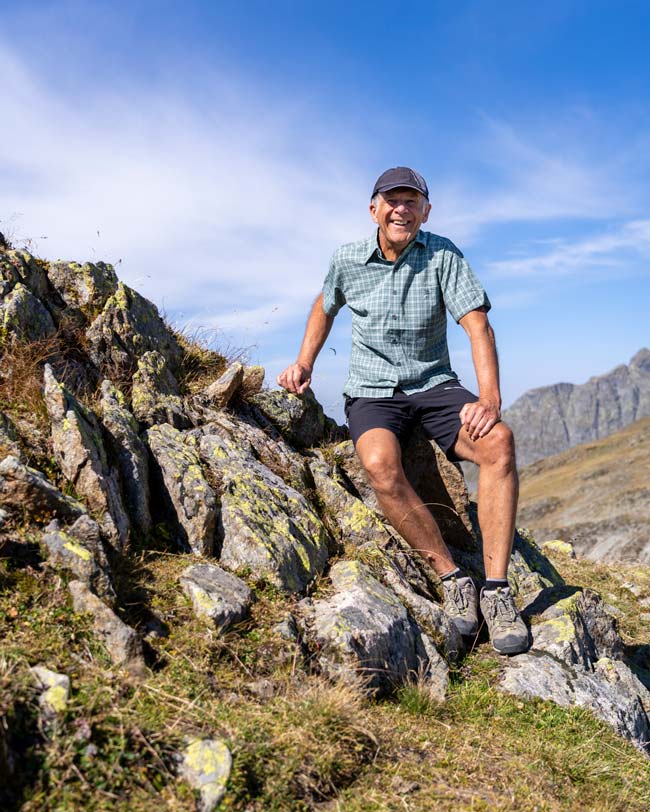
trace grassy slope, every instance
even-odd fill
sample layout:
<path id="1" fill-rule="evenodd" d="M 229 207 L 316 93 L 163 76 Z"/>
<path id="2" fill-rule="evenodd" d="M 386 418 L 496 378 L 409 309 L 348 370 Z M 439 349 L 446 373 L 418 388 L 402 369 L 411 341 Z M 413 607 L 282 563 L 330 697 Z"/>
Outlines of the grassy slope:
<path id="1" fill-rule="evenodd" d="M 520 514 L 521 521 L 533 529 L 570 526 L 577 523 L 619 520 L 623 522 L 634 519 L 647 522 L 650 518 L 650 495 L 648 477 L 650 462 L 650 418 L 645 418 L 601 440 L 584 444 L 527 466 L 521 473 Z"/>
<path id="2" fill-rule="evenodd" d="M 112 668 L 101 646 L 93 638 L 88 620 L 73 615 L 64 580 L 38 563 L 35 547 L 4 543 L 0 582 L 0 633 L 3 639 L 0 678 L 0 706 L 7 711 L 19 760 L 13 808 L 34 812 L 73 810 L 121 810 L 131 812 L 194 809 L 194 794 L 174 777 L 174 754 L 189 734 L 217 734 L 226 738 L 234 755 L 234 769 L 222 809 L 272 812 L 276 810 L 430 810 L 646 810 L 650 789 L 650 761 L 583 710 L 563 710 L 550 703 L 506 697 L 495 690 L 500 662 L 482 642 L 456 670 L 450 699 L 442 705 L 431 702 L 416 685 L 381 703 L 364 700 L 357 689 L 330 685 L 301 668 L 297 652 L 271 630 L 291 604 L 272 590 L 255 584 L 258 599 L 248 624 L 220 640 L 194 618 L 175 580 L 192 558 L 149 551 L 134 559 L 122 581 L 122 600 L 133 624 L 145 622 L 145 605 L 152 607 L 169 627 L 170 637 L 150 640 L 151 674 L 144 683 L 130 683 Z M 607 568 L 559 557 L 556 563 L 571 583 L 594 586 L 622 613 L 621 629 L 630 647 L 648 639 L 650 624 L 640 621 L 637 600 Z M 70 674 L 73 694 L 65 717 L 54 730 L 38 730 L 36 696 L 26 669 L 39 661 Z M 247 687 L 264 677 L 273 684 L 273 697 L 263 701 Z M 650 570 L 633 574 L 650 595 Z"/>

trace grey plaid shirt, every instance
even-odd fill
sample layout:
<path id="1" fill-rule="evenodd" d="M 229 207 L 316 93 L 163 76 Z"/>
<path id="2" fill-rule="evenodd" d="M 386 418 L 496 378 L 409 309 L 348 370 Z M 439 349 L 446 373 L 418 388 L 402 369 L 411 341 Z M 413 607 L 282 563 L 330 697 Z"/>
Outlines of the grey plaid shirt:
<path id="1" fill-rule="evenodd" d="M 421 392 L 443 382 L 457 378 L 450 365 L 446 331 L 446 311 L 458 322 L 469 311 L 490 305 L 487 295 L 459 249 L 448 239 L 420 230 L 406 251 L 394 262 L 386 260 L 379 249 L 376 232 L 368 239 L 341 246 L 333 255 L 323 289 L 323 308 L 328 315 L 335 315 L 345 303 L 352 312 L 352 348 L 349 372 L 343 393 L 352 397 L 391 397 L 397 387 L 407 393 Z"/>

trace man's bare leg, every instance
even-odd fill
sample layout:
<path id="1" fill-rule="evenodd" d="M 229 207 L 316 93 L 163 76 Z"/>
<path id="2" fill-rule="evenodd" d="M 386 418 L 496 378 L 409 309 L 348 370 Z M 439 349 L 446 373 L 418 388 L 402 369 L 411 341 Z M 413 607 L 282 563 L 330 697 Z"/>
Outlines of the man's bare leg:
<path id="1" fill-rule="evenodd" d="M 433 567 L 437 574 L 441 576 L 453 571 L 456 567 L 450 552 L 445 543 L 435 520 L 406 478 L 401 461 L 401 448 L 397 438 L 390 430 L 376 427 L 363 433 L 356 443 L 356 451 L 366 471 L 384 515 L 392 525 L 409 544 L 415 550 Z"/>
<path id="2" fill-rule="evenodd" d="M 507 571 L 513 544 L 518 493 L 518 479 L 515 460 L 514 441 L 510 429 L 502 423 L 497 423 L 485 437 L 472 442 L 464 426 L 460 431 L 453 451 L 460 457 L 479 464 L 478 501 L 478 515 L 483 541 L 485 572 L 488 579 L 507 579 Z"/>

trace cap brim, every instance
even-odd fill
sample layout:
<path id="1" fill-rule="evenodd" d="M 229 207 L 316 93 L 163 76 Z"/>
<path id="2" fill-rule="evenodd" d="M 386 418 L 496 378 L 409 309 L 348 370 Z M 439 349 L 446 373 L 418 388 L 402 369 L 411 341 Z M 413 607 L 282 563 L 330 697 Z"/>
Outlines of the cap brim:
<path id="1" fill-rule="evenodd" d="M 379 193 L 383 193 L 383 192 L 398 188 L 408 188 L 413 189 L 417 191 L 421 194 L 428 200 L 428 194 L 418 187 L 412 184 L 404 183 L 398 183 L 396 184 L 391 184 L 377 188 L 373 192 L 372 197 Z"/>

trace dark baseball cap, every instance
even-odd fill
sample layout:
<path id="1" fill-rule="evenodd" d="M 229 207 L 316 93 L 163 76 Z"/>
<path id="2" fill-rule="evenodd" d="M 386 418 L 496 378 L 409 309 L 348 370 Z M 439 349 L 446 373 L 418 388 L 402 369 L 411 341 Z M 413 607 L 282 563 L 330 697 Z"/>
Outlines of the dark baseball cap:
<path id="1" fill-rule="evenodd" d="M 420 192 L 425 198 L 429 199 L 429 194 L 426 182 L 422 176 L 417 172 L 407 167 L 396 167 L 387 170 L 380 175 L 375 184 L 371 197 L 389 190 L 400 187 L 412 188 Z"/>

